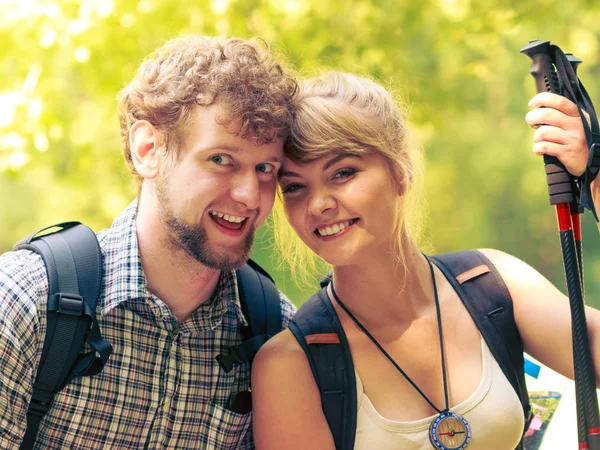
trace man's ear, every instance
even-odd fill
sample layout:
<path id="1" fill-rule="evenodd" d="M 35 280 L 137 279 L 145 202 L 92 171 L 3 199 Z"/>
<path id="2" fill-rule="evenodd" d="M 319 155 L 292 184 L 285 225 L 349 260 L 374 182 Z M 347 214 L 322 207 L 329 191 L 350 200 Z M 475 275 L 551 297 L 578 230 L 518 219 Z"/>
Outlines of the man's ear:
<path id="1" fill-rule="evenodd" d="M 155 179 L 159 173 L 161 164 L 164 156 L 164 148 L 161 144 L 160 133 L 152 124 L 145 120 L 140 120 L 132 124 L 129 135 L 129 141 L 131 152 L 132 161 L 138 174 L 145 179 Z"/>

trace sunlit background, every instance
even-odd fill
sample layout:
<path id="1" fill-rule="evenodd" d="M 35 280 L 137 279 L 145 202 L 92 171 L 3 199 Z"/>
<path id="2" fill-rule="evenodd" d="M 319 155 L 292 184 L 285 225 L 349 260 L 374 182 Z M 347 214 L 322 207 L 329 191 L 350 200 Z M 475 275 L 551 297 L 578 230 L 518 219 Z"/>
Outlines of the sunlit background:
<path id="1" fill-rule="evenodd" d="M 585 61 L 578 71 L 593 99 L 598 101 L 600 6 L 596 1 L 573 0 L 493 1 L 444 0 L 351 2 L 330 0 L 194 1 L 149 0 L 135 1 L 88 0 L 54 1 L 30 0 L 0 0 L 0 251 L 8 251 L 18 239 L 48 224 L 66 220 L 81 220 L 96 230 L 105 228 L 134 195 L 131 180 L 122 161 L 115 96 L 133 75 L 142 58 L 169 39 L 185 33 L 224 34 L 248 37 L 259 35 L 305 74 L 324 66 L 368 75 L 394 88 L 408 103 L 413 145 L 423 149 L 426 163 L 425 175 L 427 215 L 424 248 L 432 253 L 479 247 L 497 247 L 521 258 L 537 268 L 565 291 L 554 211 L 548 204 L 542 162 L 531 154 L 531 131 L 524 122 L 528 99 L 535 93 L 528 58 L 518 52 L 530 39 L 548 39 Z M 600 240 L 590 213 L 584 215 L 584 241 L 588 303 L 600 304 Z M 298 289 L 285 271 L 273 271 L 278 285 L 299 305 L 314 288 Z M 266 228 L 253 254 L 267 269 L 275 266 Z"/>

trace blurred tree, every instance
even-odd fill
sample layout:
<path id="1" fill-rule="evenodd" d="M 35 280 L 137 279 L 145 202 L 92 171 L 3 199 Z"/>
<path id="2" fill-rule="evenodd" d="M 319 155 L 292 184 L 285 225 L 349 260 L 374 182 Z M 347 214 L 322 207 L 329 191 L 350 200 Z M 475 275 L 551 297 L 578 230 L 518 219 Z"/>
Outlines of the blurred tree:
<path id="1" fill-rule="evenodd" d="M 535 93 L 527 58 L 518 52 L 531 38 L 549 39 L 584 60 L 579 72 L 594 100 L 599 98 L 596 81 L 600 72 L 597 24 L 600 20 L 600 5 L 590 0 L 533 0 L 529 2 L 498 0 L 349 1 L 335 0 L 218 0 L 199 2 L 156 0 L 2 0 L 0 8 L 0 120 L 0 251 L 8 250 L 17 239 L 44 225 L 67 219 L 80 219 L 96 229 L 105 228 L 134 195 L 131 182 L 121 158 L 115 95 L 126 84 L 145 55 L 172 37 L 187 33 L 224 34 L 246 37 L 261 36 L 305 74 L 326 66 L 370 76 L 397 90 L 407 103 L 414 143 L 425 152 L 428 220 L 425 229 L 424 249 L 438 252 L 477 247 L 498 247 L 529 262 L 564 290 L 564 283 L 553 209 L 548 204 L 541 160 L 531 155 L 531 132 L 524 122 L 528 99 Z M 587 273 L 600 272 L 600 246 L 591 214 L 585 214 L 584 226 Z M 299 305 L 311 289 L 298 290 L 284 272 L 274 272 L 280 286 Z M 268 230 L 264 229 L 253 256 L 267 267 L 273 266 Z M 600 281 L 587 277 L 588 302 L 600 307 Z"/>

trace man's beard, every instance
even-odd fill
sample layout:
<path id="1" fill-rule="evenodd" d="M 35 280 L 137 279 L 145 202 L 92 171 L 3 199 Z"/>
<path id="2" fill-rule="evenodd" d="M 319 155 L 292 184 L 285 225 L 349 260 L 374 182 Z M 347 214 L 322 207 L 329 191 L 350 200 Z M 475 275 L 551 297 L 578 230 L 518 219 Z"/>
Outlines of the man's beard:
<path id="1" fill-rule="evenodd" d="M 239 268 L 248 260 L 254 240 L 255 230 L 253 225 L 246 225 L 251 227 L 247 232 L 246 236 L 240 246 L 229 251 L 222 251 L 211 245 L 206 228 L 201 224 L 190 224 L 173 212 L 170 207 L 172 203 L 163 188 L 163 182 L 158 182 L 157 193 L 160 217 L 168 232 L 170 241 L 174 246 L 182 249 L 195 260 L 208 267 L 216 270 L 225 271 Z"/>

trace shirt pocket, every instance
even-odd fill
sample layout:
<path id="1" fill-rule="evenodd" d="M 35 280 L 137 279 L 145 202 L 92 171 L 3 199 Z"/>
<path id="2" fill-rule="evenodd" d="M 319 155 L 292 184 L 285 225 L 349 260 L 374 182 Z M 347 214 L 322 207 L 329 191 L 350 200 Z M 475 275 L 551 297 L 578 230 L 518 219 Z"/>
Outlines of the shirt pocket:
<path id="1" fill-rule="evenodd" d="M 207 435 L 207 448 L 218 450 L 239 449 L 252 448 L 251 423 L 251 419 L 252 413 L 240 414 L 211 403 L 209 414 L 209 423 Z"/>

